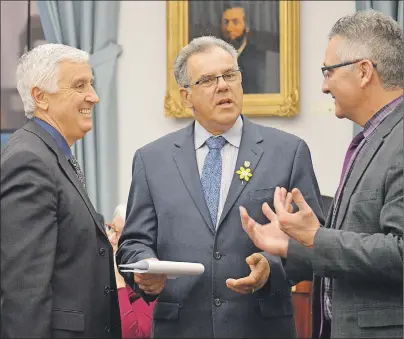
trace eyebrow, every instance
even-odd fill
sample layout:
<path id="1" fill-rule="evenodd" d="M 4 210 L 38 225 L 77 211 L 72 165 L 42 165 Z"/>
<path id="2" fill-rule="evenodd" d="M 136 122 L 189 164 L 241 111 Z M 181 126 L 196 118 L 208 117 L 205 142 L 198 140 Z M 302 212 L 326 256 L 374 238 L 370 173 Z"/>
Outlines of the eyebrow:
<path id="1" fill-rule="evenodd" d="M 204 74 L 199 77 L 199 79 L 202 79 L 207 77 L 214 76 L 216 77 L 217 76 L 210 73 L 207 74 Z M 229 67 L 231 68 L 228 68 L 222 72 L 222 74 L 226 74 L 228 72 L 236 70 L 234 67 Z"/>
<path id="2" fill-rule="evenodd" d="M 88 81 L 88 78 L 86 77 L 78 77 L 80 78 L 73 79 L 73 81 L 71 82 L 75 83 L 80 82 L 84 82 Z M 90 79 L 90 81 L 95 81 L 93 80 L 95 79 L 93 75 Z"/>

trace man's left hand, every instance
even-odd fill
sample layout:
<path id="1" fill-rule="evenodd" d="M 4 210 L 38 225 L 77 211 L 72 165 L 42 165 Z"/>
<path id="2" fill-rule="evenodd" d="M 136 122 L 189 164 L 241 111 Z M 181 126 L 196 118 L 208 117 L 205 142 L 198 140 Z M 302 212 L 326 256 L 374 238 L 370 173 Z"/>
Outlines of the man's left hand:
<path id="1" fill-rule="evenodd" d="M 295 240 L 307 247 L 313 247 L 315 235 L 317 231 L 320 227 L 320 223 L 317 217 L 305 200 L 299 189 L 295 188 L 286 194 L 286 189 L 277 187 L 274 196 L 274 206 L 278 219 L 280 229 Z M 294 201 L 299 209 L 296 213 L 290 213 L 285 207 L 285 201 Z"/>
<path id="2" fill-rule="evenodd" d="M 243 294 L 253 293 L 257 291 L 265 285 L 269 277 L 270 273 L 270 266 L 268 260 L 260 253 L 255 253 L 245 259 L 250 268 L 251 272 L 249 276 L 242 278 L 238 279 L 234 279 L 230 278 L 226 280 L 226 286 L 236 292 Z"/>

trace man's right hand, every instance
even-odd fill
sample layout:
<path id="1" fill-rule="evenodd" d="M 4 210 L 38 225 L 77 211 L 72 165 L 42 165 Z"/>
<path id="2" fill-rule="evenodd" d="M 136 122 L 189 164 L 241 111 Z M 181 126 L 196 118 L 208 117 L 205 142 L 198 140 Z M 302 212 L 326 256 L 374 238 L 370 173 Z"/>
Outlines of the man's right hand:
<path id="1" fill-rule="evenodd" d="M 141 290 L 143 290 L 146 294 L 153 295 L 157 295 L 161 293 L 165 286 L 167 278 L 167 275 L 163 274 L 156 274 L 138 273 L 134 273 L 134 280 Z M 159 259 L 153 258 L 145 260 L 157 260 Z"/>

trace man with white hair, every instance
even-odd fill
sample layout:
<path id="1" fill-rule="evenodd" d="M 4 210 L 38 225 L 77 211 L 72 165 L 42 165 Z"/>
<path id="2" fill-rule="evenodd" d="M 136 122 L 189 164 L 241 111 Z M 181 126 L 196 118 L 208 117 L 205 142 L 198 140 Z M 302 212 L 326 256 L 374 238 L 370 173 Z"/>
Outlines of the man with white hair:
<path id="1" fill-rule="evenodd" d="M 103 222 L 92 205 L 86 192 L 84 174 L 69 148 L 92 128 L 92 109 L 99 99 L 93 87 L 93 76 L 88 60 L 88 53 L 72 47 L 58 44 L 44 44 L 22 55 L 17 70 L 17 86 L 29 122 L 10 137 L 2 150 L 1 157 L 1 255 L 1 333 L 3 338 L 61 338 L 90 337 L 105 338 L 120 337 L 120 321 L 113 262 L 113 251 L 106 234 Z"/>

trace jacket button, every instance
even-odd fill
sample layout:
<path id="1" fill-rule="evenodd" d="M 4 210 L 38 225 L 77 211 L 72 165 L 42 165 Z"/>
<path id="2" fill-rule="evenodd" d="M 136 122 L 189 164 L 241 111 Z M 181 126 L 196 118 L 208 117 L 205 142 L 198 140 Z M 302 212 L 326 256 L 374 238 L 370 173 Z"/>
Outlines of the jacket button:
<path id="1" fill-rule="evenodd" d="M 222 304 L 221 300 L 219 298 L 215 298 L 214 301 L 214 305 L 218 307 Z"/>
<path id="2" fill-rule="evenodd" d="M 106 333 L 110 333 L 111 331 L 110 327 L 109 326 L 105 326 L 105 329 L 104 329 Z"/>
<path id="3" fill-rule="evenodd" d="M 99 254 L 102 256 L 104 256 L 106 251 L 105 250 L 104 248 L 100 248 L 99 250 Z"/>
<path id="4" fill-rule="evenodd" d="M 110 292 L 110 288 L 108 285 L 104 287 L 104 293 L 107 294 Z"/>
<path id="5" fill-rule="evenodd" d="M 214 255 L 213 255 L 216 260 L 218 260 L 222 257 L 221 256 L 220 252 L 214 252 Z"/>

